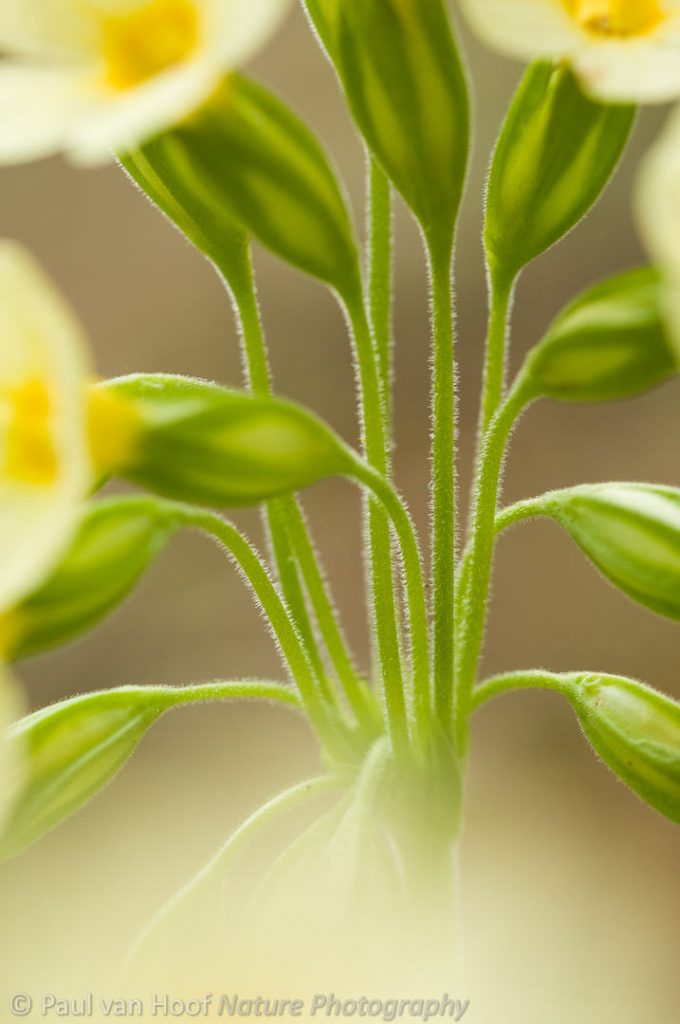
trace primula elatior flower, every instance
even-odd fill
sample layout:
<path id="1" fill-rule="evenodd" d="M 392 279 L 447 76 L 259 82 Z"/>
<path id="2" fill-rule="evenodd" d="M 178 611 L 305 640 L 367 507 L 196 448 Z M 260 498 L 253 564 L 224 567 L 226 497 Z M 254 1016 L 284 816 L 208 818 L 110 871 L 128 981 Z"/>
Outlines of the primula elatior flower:
<path id="1" fill-rule="evenodd" d="M 263 44 L 279 22 L 288 0 L 2 0 L 0 7 L 0 47 L 9 57 L 0 63 L 0 162 L 22 162 L 66 149 L 77 160 L 94 162 L 106 159 L 112 150 L 129 149 L 186 117 L 214 90 L 224 73 L 241 65 Z"/>
<path id="2" fill-rule="evenodd" d="M 82 501 L 92 485 L 93 475 L 87 435 L 89 368 L 80 329 L 57 292 L 29 254 L 16 244 L 4 241 L 0 243 L 0 611 L 5 611 L 41 581 L 54 565 L 78 521 Z"/>
<path id="3" fill-rule="evenodd" d="M 650 254 L 665 274 L 668 313 L 675 339 L 676 349 L 680 354 L 680 108 L 673 115 L 661 138 L 647 156 L 642 169 L 637 198 L 638 220 Z"/>
<path id="4" fill-rule="evenodd" d="M 668 101 L 680 97 L 680 0 L 462 0 L 469 20 L 480 36 L 491 46 L 510 55 L 525 59 L 552 58 L 569 62 L 588 93 L 607 101 L 651 103 Z"/>

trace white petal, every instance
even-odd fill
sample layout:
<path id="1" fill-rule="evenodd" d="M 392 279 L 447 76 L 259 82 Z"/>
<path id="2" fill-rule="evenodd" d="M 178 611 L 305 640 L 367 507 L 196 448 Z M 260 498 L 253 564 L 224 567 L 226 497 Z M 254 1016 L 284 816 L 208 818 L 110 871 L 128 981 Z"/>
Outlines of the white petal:
<path id="1" fill-rule="evenodd" d="M 663 134 L 646 158 L 642 167 L 636 199 L 638 222 L 653 259 L 669 270 L 680 281 L 680 108 L 671 118 Z"/>
<path id="2" fill-rule="evenodd" d="M 19 758 L 20 750 L 16 741 L 12 742 L 9 735 L 9 730 L 19 717 L 20 711 L 20 701 L 18 689 L 4 668 L 0 666 L 0 830 L 18 787 L 21 771 Z"/>
<path id="3" fill-rule="evenodd" d="M 0 610 L 10 607 L 39 584 L 54 566 L 77 524 L 82 500 L 90 488 L 92 472 L 88 449 L 86 417 L 86 388 L 90 372 L 80 329 L 59 294 L 28 253 L 14 243 L 4 242 L 0 244 L 0 395 L 28 380 L 39 379 L 47 385 L 51 403 L 49 429 L 57 460 L 56 479 L 48 485 L 34 485 L 15 480 L 2 471 L 0 477 Z M 6 429 L 0 421 L 0 472 L 6 456 Z"/>
<path id="4" fill-rule="evenodd" d="M 63 148 L 65 141 L 73 127 L 93 104 L 87 88 L 91 79 L 82 73 L 71 70 L 55 70 L 17 62 L 2 62 L 0 66 L 0 164 L 23 162 L 53 154 Z"/>
<path id="5" fill-rule="evenodd" d="M 574 56 L 573 65 L 586 90 L 600 99 L 620 102 L 663 103 L 680 97 L 680 39 L 677 32 L 659 33 L 639 40 L 619 41 L 609 41 L 589 46 Z"/>
<path id="6" fill-rule="evenodd" d="M 661 267 L 666 277 L 666 305 L 669 323 L 680 359 L 680 108 L 671 118 L 661 138 L 646 158 L 641 171 L 636 197 L 636 209 L 639 226 L 653 260 Z"/>
<path id="7" fill-rule="evenodd" d="M 488 45 L 502 52 L 519 58 L 530 59 L 537 57 L 562 57 L 583 44 L 584 34 L 567 12 L 561 0 L 463 0 L 463 8 L 473 28 Z"/>
<path id="8" fill-rule="evenodd" d="M 96 17 L 90 0 L 0 0 L 0 48 L 11 53 L 48 56 L 81 56 L 90 52 L 97 46 L 100 37 Z"/>
<path id="9" fill-rule="evenodd" d="M 192 113 L 215 90 L 224 72 L 215 63 L 204 60 L 195 60 L 169 72 L 156 76 L 145 84 L 120 92 L 100 90 L 86 116 L 73 125 L 66 143 L 70 156 L 78 163 L 91 164 L 111 159 L 112 151 L 121 152 L 132 149 L 148 139 L 180 122 Z"/>
<path id="10" fill-rule="evenodd" d="M 230 69 L 239 68 L 253 57 L 279 27 L 291 4 L 291 0 L 200 0 L 208 24 L 207 45 L 224 67 Z"/>

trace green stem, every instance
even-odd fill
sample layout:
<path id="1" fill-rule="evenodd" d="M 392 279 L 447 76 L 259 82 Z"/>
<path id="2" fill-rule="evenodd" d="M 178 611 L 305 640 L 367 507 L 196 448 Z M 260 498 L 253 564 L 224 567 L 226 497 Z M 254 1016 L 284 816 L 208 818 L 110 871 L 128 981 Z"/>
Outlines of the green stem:
<path id="1" fill-rule="evenodd" d="M 392 240 L 392 197 L 389 179 L 375 158 L 368 154 L 369 168 L 369 287 L 371 324 L 374 335 L 387 436 L 391 438 L 392 396 Z"/>
<path id="2" fill-rule="evenodd" d="M 347 644 L 338 623 L 319 562 L 315 556 L 314 549 L 302 510 L 296 502 L 291 502 L 288 512 L 287 523 L 292 551 L 297 560 L 318 624 L 320 632 L 337 675 L 359 720 L 366 718 L 366 694 L 359 684 L 356 670 L 349 654 Z"/>
<path id="3" fill-rule="evenodd" d="M 502 509 L 496 517 L 495 524 L 496 533 L 499 534 L 513 525 L 531 518 L 537 518 L 546 514 L 550 496 L 546 494 L 536 498 L 524 500 Z"/>
<path id="4" fill-rule="evenodd" d="M 299 689 L 303 704 L 310 720 L 331 750 L 338 750 L 338 734 L 337 725 L 326 698 L 326 694 L 320 690 L 305 649 L 286 608 L 257 552 L 234 525 L 217 514 L 200 508 L 167 502 L 168 509 L 178 524 L 203 531 L 221 543 L 240 568 L 270 624 L 288 668 Z"/>
<path id="5" fill-rule="evenodd" d="M 244 369 L 248 385 L 254 393 L 265 396 L 271 394 L 271 373 L 255 284 L 250 244 L 248 239 L 244 237 L 238 253 L 231 251 L 229 263 L 218 268 L 232 294 L 240 332 Z"/>
<path id="6" fill-rule="evenodd" d="M 392 563 L 392 550 L 388 519 L 383 509 L 373 501 L 369 501 L 368 516 L 372 600 L 379 661 L 389 729 L 395 748 L 403 751 L 407 748 L 409 735 Z M 389 443 L 386 435 L 376 354 L 363 302 L 360 285 L 353 292 L 345 296 L 344 301 L 352 328 L 361 392 L 360 404 L 364 447 L 369 464 L 383 477 L 387 476 L 389 462 L 388 453 Z"/>
<path id="7" fill-rule="evenodd" d="M 337 655 L 337 645 L 345 643 L 334 619 L 333 605 L 297 498 L 291 495 L 269 503 L 267 510 L 267 520 L 276 567 L 284 597 L 299 631 L 318 681 L 327 696 L 331 696 L 322 657 L 309 614 L 306 600 L 291 547 L 291 538 L 294 533 L 314 565 L 307 567 L 320 585 L 316 586 L 313 594 L 308 590 L 316 618 L 327 634 L 332 634 Z M 271 373 L 255 284 L 250 246 L 245 239 L 240 253 L 232 252 L 228 265 L 222 269 L 234 299 L 241 335 L 241 345 L 248 384 L 255 393 L 267 396 L 272 392 Z M 346 685 L 349 678 L 346 674 L 340 680 Z M 357 687 L 352 673 L 351 687 Z M 333 625 L 328 623 L 329 609 Z M 348 696 L 353 707 L 352 695 L 348 692 Z M 343 655 L 350 661 L 346 649 Z"/>
<path id="8" fill-rule="evenodd" d="M 262 700 L 279 702 L 297 708 L 301 707 L 300 697 L 295 689 L 280 683 L 264 681 L 242 681 L 217 682 L 179 687 L 162 687 L 144 688 L 145 694 L 151 688 L 161 702 L 167 701 L 169 708 L 191 703 L 230 700 Z"/>
<path id="9" fill-rule="evenodd" d="M 295 496 L 292 495 L 269 502 L 266 509 L 267 522 L 271 547 L 278 577 L 284 598 L 306 650 L 317 680 L 329 699 L 332 699 L 332 691 L 328 678 L 319 644 L 309 613 L 306 599 L 290 538 L 289 527 L 293 508 L 298 509 L 298 502 Z"/>
<path id="10" fill-rule="evenodd" d="M 461 573 L 461 579 L 467 582 L 466 592 L 460 596 L 465 605 L 462 613 L 464 626 L 460 656 L 457 666 L 456 717 L 459 744 L 462 751 L 467 746 L 468 720 L 471 697 L 480 657 L 486 621 L 495 539 L 495 521 L 504 453 L 513 425 L 533 396 L 521 378 L 504 403 L 495 414 L 482 441 L 472 517 L 470 542 Z"/>
<path id="11" fill-rule="evenodd" d="M 432 515 L 432 583 L 434 607 L 434 671 L 435 709 L 439 721 L 448 731 L 453 705 L 455 642 L 454 631 L 455 617 L 456 461 L 455 419 L 456 415 L 455 372 L 455 340 L 452 301 L 452 245 L 440 247 L 429 246 L 429 257 L 433 312 L 433 380 Z"/>
<path id="12" fill-rule="evenodd" d="M 323 776 L 300 783 L 278 795 L 257 810 L 235 831 L 221 848 L 193 878 L 169 900 L 143 931 L 126 957 L 128 965 L 137 958 L 149 941 L 185 906 L 205 887 L 210 889 L 246 846 L 280 815 L 308 799 L 316 797 L 339 787 L 343 782 L 338 776 Z"/>
<path id="13" fill-rule="evenodd" d="M 503 399 L 505 387 L 509 317 L 515 281 L 494 269 L 489 269 L 490 316 L 485 351 L 485 360 L 483 376 L 482 398 L 480 412 L 479 437 L 481 441 L 488 429 L 493 418 Z"/>
<path id="14" fill-rule="evenodd" d="M 391 484 L 348 449 L 352 463 L 351 478 L 366 486 L 375 496 L 387 512 L 398 540 L 404 571 L 407 599 L 411 645 L 414 700 L 414 708 L 420 736 L 424 737 L 429 732 L 431 703 L 427 605 L 422 561 L 416 533 L 407 511 Z"/>
<path id="15" fill-rule="evenodd" d="M 474 689 L 470 706 L 471 713 L 476 712 L 482 705 L 495 698 L 507 693 L 530 689 L 542 689 L 564 694 L 577 676 L 576 674 L 557 674 L 540 670 L 507 673 L 493 677 L 485 681 Z"/>

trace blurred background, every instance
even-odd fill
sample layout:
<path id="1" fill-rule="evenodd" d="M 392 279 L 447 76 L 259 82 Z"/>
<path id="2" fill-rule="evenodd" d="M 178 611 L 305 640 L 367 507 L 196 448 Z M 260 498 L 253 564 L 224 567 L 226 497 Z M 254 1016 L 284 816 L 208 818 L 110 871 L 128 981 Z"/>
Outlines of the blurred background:
<path id="1" fill-rule="evenodd" d="M 678 831 L 635 800 L 605 772 L 586 748 L 570 711 L 553 695 L 533 694 L 503 699 L 483 712 L 475 723 L 462 869 L 468 991 L 471 1021 L 632 1023 L 642 1016 L 661 1024 L 680 1019 L 677 960 L 680 889 Z M 0 955 L 3 991 L 72 990 L 123 949 L 157 906 L 207 858 L 235 823 L 275 790 L 316 769 L 316 751 L 304 727 L 286 712 L 265 707 L 212 707 L 178 712 L 158 725 L 119 780 L 91 807 L 0 872 L 3 921 Z M 185 372 L 238 386 L 242 376 L 228 298 L 211 269 L 113 166 L 83 173 L 54 160 L 0 173 L 1 233 L 28 244 L 66 291 L 87 327 L 101 376 L 147 371 Z M 78 692 L 131 683 L 181 683 L 219 677 L 282 677 L 277 655 L 245 588 L 218 551 L 199 537 L 178 538 L 121 612 L 85 641 L 21 668 L 31 708 Z M 678 628 L 632 605 L 600 579 L 564 534 L 546 523 L 514 530 L 500 545 L 485 663 L 488 672 L 525 667 L 601 670 L 636 676 L 680 698 Z M 574 407 L 542 404 L 526 415 L 513 442 L 505 494 L 510 501 L 557 486 L 607 479 L 647 480 L 679 485 L 680 381 L 640 399 L 610 406 Z M 325 290 L 258 251 L 259 289 L 278 391 L 318 410 L 347 440 L 356 440 L 353 378 L 344 323 Z M 620 174 L 587 222 L 525 274 L 517 297 L 512 356 L 515 366 L 564 302 L 593 280 L 644 260 L 631 215 L 631 195 L 639 159 L 662 124 L 665 110 L 645 111 Z M 477 104 L 474 165 L 462 224 L 457 270 L 464 493 L 468 491 L 485 323 L 485 283 L 480 244 L 482 189 L 490 148 L 521 68 L 484 51 L 464 33 Z M 401 208 L 397 215 L 396 332 L 397 479 L 426 537 L 428 465 L 428 324 L 423 260 L 418 234 Z M 318 130 L 344 176 L 359 224 L 363 216 L 364 161 L 331 72 L 298 10 L 252 70 L 299 109 Z M 363 664 L 368 660 L 357 494 L 344 483 L 323 483 L 304 497 L 352 644 Z M 263 541 L 257 512 L 235 517 L 259 544 Z"/>

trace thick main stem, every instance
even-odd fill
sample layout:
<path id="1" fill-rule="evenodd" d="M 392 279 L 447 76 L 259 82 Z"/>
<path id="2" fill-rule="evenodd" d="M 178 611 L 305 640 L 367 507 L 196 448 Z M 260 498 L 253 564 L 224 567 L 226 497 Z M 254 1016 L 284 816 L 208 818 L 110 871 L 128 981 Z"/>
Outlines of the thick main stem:
<path id="1" fill-rule="evenodd" d="M 435 708 L 438 719 L 447 732 L 453 710 L 455 638 L 454 633 L 455 611 L 456 481 L 456 422 L 455 339 L 452 301 L 452 245 L 429 246 L 429 252 L 433 313 L 433 373 L 432 414 L 433 426 L 432 471 L 432 581 L 434 607 L 434 678 Z"/>

